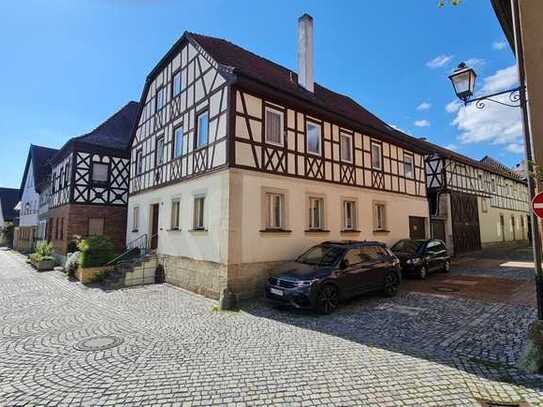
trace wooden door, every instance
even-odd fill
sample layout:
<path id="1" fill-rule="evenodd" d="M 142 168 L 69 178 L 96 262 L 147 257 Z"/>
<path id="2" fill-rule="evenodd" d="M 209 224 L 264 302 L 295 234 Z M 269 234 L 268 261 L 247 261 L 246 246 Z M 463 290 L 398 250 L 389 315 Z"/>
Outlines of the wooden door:
<path id="1" fill-rule="evenodd" d="M 158 236 L 159 208 L 159 204 L 151 204 L 151 214 L 150 237 L 150 249 L 156 250 L 158 246 Z"/>
<path id="2" fill-rule="evenodd" d="M 431 221 L 431 237 L 437 239 L 441 240 L 445 242 L 446 240 L 445 228 L 445 224 L 443 220 L 435 219 Z"/>
<path id="3" fill-rule="evenodd" d="M 502 215 L 500 215 L 500 228 L 502 237 L 502 241 L 504 241 L 506 240 L 505 235 L 505 223 L 504 216 Z"/>
<path id="4" fill-rule="evenodd" d="M 426 218 L 421 217 L 409 216 L 409 231 L 411 239 L 425 239 L 426 235 L 425 226 Z"/>
<path id="5" fill-rule="evenodd" d="M 511 220 L 512 236 L 512 240 L 515 241 L 516 239 L 516 230 L 515 232 L 516 227 L 515 223 L 515 219 L 513 215 L 511 215 Z"/>
<path id="6" fill-rule="evenodd" d="M 477 196 L 458 192 L 453 192 L 451 195 L 451 213 L 453 234 L 454 250 L 455 254 L 472 251 L 481 250 L 481 245 L 480 228 L 479 224 Z"/>

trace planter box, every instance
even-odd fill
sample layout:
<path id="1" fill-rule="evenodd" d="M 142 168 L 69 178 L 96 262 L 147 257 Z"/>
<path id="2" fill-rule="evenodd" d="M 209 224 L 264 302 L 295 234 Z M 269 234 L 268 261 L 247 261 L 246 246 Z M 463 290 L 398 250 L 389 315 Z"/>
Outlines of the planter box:
<path id="1" fill-rule="evenodd" d="M 75 276 L 80 282 L 85 284 L 90 282 L 93 281 L 94 277 L 98 274 L 106 270 L 108 270 L 112 268 L 110 267 L 104 267 L 106 266 L 101 267 L 97 267 L 83 268 L 79 266 L 75 272 Z"/>
<path id="2" fill-rule="evenodd" d="M 31 264 L 35 267 L 37 271 L 46 271 L 53 270 L 56 264 L 56 260 L 45 260 L 37 261 L 31 260 Z"/>

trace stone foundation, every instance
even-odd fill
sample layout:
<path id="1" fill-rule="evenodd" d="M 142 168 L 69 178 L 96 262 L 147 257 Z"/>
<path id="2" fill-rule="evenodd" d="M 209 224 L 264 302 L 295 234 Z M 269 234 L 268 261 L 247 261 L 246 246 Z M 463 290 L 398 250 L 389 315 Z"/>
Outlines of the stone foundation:
<path id="1" fill-rule="evenodd" d="M 493 248 L 514 248 L 518 247 L 529 246 L 530 244 L 531 243 L 527 240 L 517 240 L 513 241 L 508 241 L 490 242 L 482 243 L 481 245 L 482 249 Z"/>
<path id="2" fill-rule="evenodd" d="M 273 270 L 283 263 L 278 261 L 274 262 L 265 262 L 228 265 L 178 256 L 170 256 L 160 255 L 157 262 L 164 267 L 166 282 L 210 298 L 218 300 L 223 289 L 228 288 L 241 300 L 263 296 L 265 282 L 274 274 Z"/>
<path id="3" fill-rule="evenodd" d="M 165 277 L 165 281 L 172 284 L 213 299 L 218 300 L 221 292 L 227 285 L 227 267 L 223 264 L 200 260 L 179 256 L 171 256 L 159 255 L 159 263 L 164 267 Z"/>

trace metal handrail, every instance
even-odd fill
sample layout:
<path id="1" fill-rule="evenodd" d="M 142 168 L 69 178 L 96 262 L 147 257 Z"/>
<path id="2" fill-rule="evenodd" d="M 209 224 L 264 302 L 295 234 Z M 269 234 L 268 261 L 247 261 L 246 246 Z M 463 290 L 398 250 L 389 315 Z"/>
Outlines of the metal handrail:
<path id="1" fill-rule="evenodd" d="M 141 253 L 146 254 L 148 249 L 148 243 L 147 234 L 144 234 L 133 240 L 129 241 L 126 245 L 126 249 L 123 253 L 106 263 L 106 266 L 110 266 L 118 263 L 119 261 L 138 250 L 141 256 Z"/>

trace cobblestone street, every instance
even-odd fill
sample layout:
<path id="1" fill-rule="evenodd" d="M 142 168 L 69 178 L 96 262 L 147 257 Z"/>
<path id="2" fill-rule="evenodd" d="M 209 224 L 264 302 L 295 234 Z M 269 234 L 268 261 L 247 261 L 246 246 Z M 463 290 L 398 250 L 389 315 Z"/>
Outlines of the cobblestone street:
<path id="1" fill-rule="evenodd" d="M 478 301 L 472 296 L 447 295 L 430 289 L 437 284 L 470 288 L 477 273 L 460 265 L 449 275 L 430 276 L 426 282 L 408 281 L 400 295 L 393 299 L 376 296 L 359 298 L 344 305 L 334 315 L 320 316 L 305 312 L 274 309 L 259 301 L 245 304 L 240 312 L 213 312 L 213 302 L 168 285 L 155 285 L 109 292 L 68 281 L 60 271 L 38 273 L 25 264 L 23 256 L 0 250 L 0 405 L 232 405 L 451 406 L 479 406 L 477 399 L 511 402 L 527 401 L 533 406 L 543 406 L 543 377 L 523 374 L 514 368 L 524 343 L 528 324 L 536 317 L 535 307 L 529 303 Z M 531 276 L 523 271 L 518 279 L 520 285 Z M 428 283 L 428 289 L 412 289 L 418 283 Z"/>

